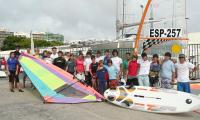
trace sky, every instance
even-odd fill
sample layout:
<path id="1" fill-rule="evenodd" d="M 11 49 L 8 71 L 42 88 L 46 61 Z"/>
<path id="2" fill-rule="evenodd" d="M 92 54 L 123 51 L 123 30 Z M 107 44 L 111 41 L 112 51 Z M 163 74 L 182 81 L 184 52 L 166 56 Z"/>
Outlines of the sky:
<path id="1" fill-rule="evenodd" d="M 106 39 L 115 39 L 115 32 L 116 10 L 116 0 L 0 0 L 0 27 L 3 27 L 15 32 L 30 32 L 31 30 L 36 32 L 43 31 L 63 34 L 65 36 L 65 40 L 80 39 L 94 38 L 101 39 L 105 38 Z M 200 0 L 187 0 L 187 17 L 189 17 L 188 24 L 188 32 L 200 32 L 200 27 L 199 23 L 200 19 L 200 14 L 199 10 Z M 138 1 L 138 5 L 143 4 L 145 0 L 134 0 Z"/>

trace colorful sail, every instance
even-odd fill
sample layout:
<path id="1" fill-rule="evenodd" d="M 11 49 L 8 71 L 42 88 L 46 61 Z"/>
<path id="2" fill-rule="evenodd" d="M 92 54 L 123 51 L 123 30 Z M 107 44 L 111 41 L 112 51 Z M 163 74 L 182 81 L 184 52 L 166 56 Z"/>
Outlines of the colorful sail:
<path id="1" fill-rule="evenodd" d="M 200 83 L 194 83 L 196 84 L 192 84 L 190 85 L 192 90 L 200 90 Z"/>
<path id="2" fill-rule="evenodd" d="M 51 64 L 49 64 L 42 60 L 29 55 L 23 54 L 22 54 L 19 60 L 22 67 L 32 82 L 39 92 L 43 98 L 45 103 L 74 103 L 91 102 L 100 101 L 104 97 L 92 88 L 88 86 L 86 86 L 81 83 L 70 74 L 63 70 Z"/>

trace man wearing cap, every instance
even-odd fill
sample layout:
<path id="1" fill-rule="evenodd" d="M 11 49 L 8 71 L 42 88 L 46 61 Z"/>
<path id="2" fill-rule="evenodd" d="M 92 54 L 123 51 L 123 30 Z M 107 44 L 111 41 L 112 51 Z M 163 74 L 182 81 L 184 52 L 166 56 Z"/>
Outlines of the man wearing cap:
<path id="1" fill-rule="evenodd" d="M 160 72 L 161 80 L 161 88 L 171 89 L 172 87 L 172 83 L 174 83 L 175 77 L 175 66 L 171 59 L 171 54 L 170 52 L 166 52 L 164 58 L 164 60 L 161 66 L 161 74 Z"/>
<path id="2" fill-rule="evenodd" d="M 190 85 L 189 80 L 190 82 L 189 76 L 189 72 L 192 71 L 190 70 L 195 71 L 196 68 L 194 67 L 196 66 L 191 63 L 186 61 L 185 55 L 184 54 L 180 54 L 179 57 L 179 63 L 178 61 L 175 65 L 176 71 L 176 75 L 178 84 L 177 85 L 177 89 L 178 91 L 182 91 L 185 92 L 190 93 Z"/>

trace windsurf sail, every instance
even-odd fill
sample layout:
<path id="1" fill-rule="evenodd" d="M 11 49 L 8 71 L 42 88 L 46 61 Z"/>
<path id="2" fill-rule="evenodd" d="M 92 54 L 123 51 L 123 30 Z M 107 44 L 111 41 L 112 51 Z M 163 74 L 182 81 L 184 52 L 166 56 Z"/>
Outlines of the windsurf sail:
<path id="1" fill-rule="evenodd" d="M 200 90 L 200 83 L 195 83 L 197 84 L 192 84 L 190 85 L 192 90 Z"/>
<path id="2" fill-rule="evenodd" d="M 72 75 L 61 69 L 55 66 L 35 57 L 28 55 L 23 53 L 20 57 L 19 61 L 22 67 L 32 82 L 43 98 L 45 103 L 75 103 L 90 102 L 101 101 L 103 97 L 103 96 L 96 91 L 92 88 L 81 83 Z"/>

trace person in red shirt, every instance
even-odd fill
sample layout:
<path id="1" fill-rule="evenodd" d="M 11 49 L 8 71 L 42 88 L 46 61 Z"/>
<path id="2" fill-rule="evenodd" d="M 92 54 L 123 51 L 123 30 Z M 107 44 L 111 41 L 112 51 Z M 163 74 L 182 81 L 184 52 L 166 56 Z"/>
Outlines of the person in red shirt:
<path id="1" fill-rule="evenodd" d="M 134 55 L 135 56 L 133 56 L 131 61 L 129 61 L 128 66 L 128 68 L 126 74 L 127 82 L 125 83 L 131 87 L 134 86 L 138 86 L 139 85 L 137 76 L 139 71 L 139 64 L 137 63 L 137 59 L 138 57 Z"/>
<path id="2" fill-rule="evenodd" d="M 82 52 L 80 52 L 78 57 L 75 62 L 76 69 L 76 73 L 75 73 L 78 79 L 82 81 L 85 81 L 85 77 L 84 72 L 85 68 L 84 67 L 84 57 Z"/>

